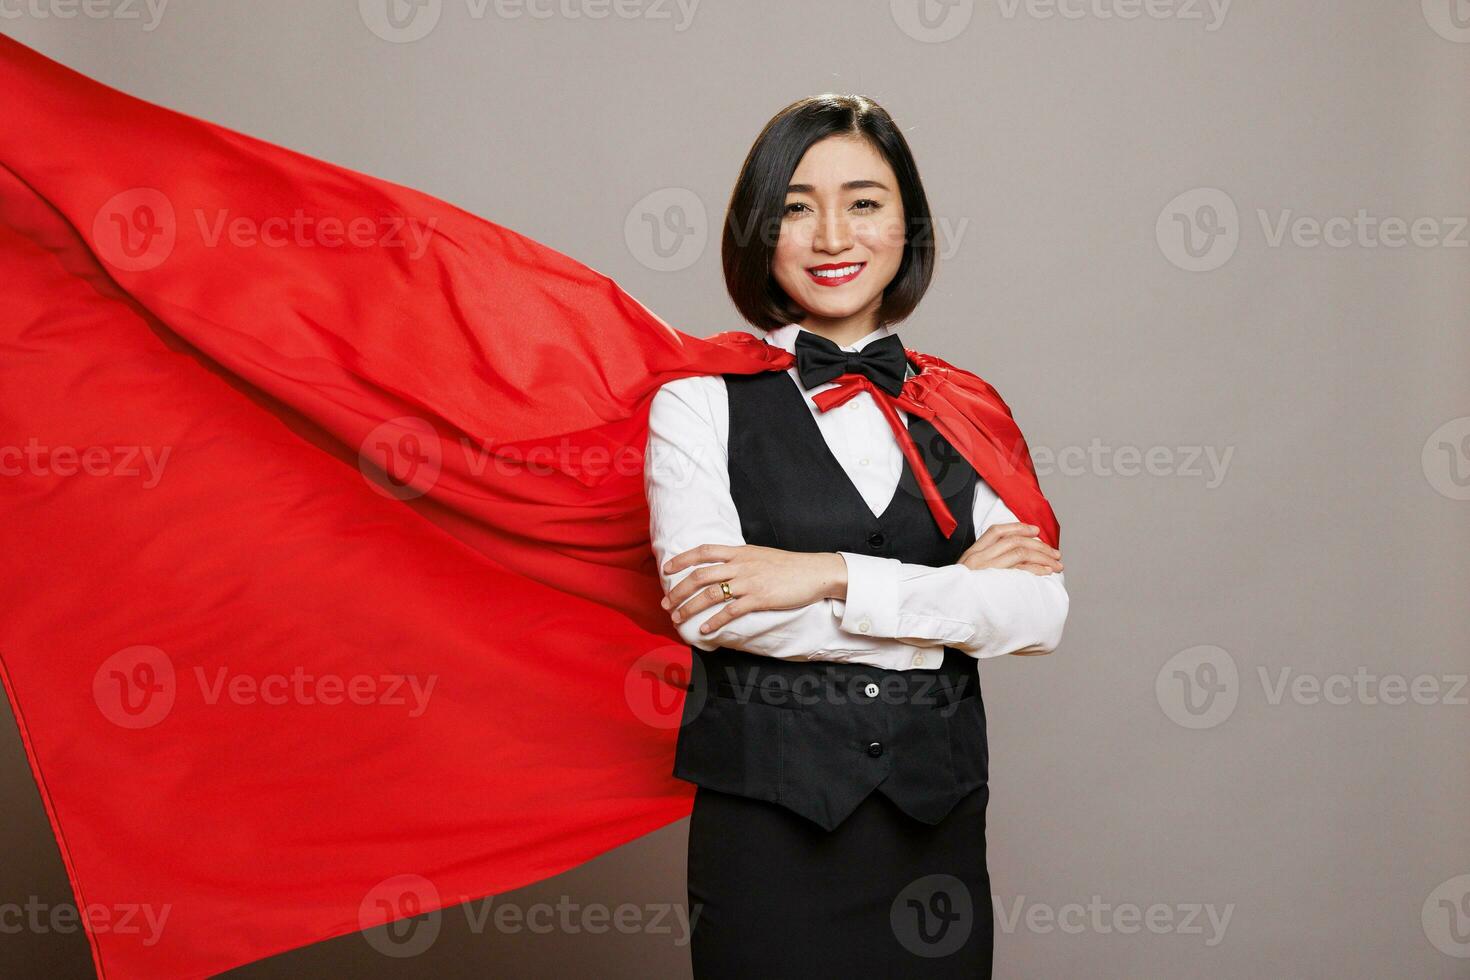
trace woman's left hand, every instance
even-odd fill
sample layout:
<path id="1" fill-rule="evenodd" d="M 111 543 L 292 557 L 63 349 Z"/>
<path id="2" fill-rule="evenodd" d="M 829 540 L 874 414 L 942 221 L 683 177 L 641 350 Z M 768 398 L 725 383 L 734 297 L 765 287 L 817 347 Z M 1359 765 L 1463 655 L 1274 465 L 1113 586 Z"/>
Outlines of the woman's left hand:
<path id="1" fill-rule="evenodd" d="M 689 574 L 678 583 L 661 602 L 677 624 L 713 605 L 723 604 L 723 608 L 701 626 L 701 633 L 712 633 L 740 615 L 757 610 L 798 608 L 823 598 L 844 598 L 846 593 L 846 563 L 839 553 L 802 553 L 751 545 L 736 546 L 704 544 L 677 555 L 665 562 L 664 571 L 669 574 L 691 566 L 714 562 Z M 733 599 L 726 600 L 719 583 L 728 581 Z"/>

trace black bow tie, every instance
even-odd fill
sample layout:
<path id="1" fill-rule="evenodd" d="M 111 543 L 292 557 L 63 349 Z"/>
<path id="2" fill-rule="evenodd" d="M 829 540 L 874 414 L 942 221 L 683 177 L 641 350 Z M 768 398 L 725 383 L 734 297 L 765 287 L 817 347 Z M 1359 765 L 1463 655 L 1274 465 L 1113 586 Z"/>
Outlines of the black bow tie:
<path id="1" fill-rule="evenodd" d="M 804 388 L 809 389 L 849 373 L 860 373 L 890 395 L 897 396 L 902 392 L 908 360 L 902 343 L 897 334 L 889 334 L 867 344 L 858 352 L 844 351 L 831 340 L 803 329 L 798 333 L 795 343 L 796 364 L 800 381 Z"/>

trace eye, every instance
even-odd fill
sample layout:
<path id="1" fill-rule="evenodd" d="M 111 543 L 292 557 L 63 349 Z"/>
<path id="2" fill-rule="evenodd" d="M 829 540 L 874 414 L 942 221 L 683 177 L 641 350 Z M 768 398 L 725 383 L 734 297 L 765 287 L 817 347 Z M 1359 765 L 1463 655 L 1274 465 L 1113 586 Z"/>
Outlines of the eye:
<path id="1" fill-rule="evenodd" d="M 806 208 L 807 206 L 801 202 L 793 202 L 786 205 L 784 213 L 788 215 L 798 213 L 795 209 L 800 208 Z"/>
<path id="2" fill-rule="evenodd" d="M 875 211 L 883 206 L 872 199 L 860 199 L 851 206 L 855 209 L 860 208 L 865 211 Z"/>

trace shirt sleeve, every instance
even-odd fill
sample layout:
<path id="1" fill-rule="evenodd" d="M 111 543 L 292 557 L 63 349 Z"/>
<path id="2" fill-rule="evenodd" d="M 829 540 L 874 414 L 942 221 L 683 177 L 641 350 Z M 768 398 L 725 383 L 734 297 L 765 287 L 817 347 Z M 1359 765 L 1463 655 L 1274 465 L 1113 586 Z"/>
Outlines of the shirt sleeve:
<path id="1" fill-rule="evenodd" d="M 860 553 L 840 552 L 848 566 L 847 600 L 837 600 L 841 628 L 921 646 L 948 645 L 980 658 L 1011 654 L 1047 654 L 1059 645 L 1069 605 L 1063 572 L 1040 575 L 1021 569 L 972 569 L 962 564 L 934 567 Z M 982 480 L 976 489 L 974 525 L 977 539 L 990 526 L 1019 520 Z"/>
<path id="2" fill-rule="evenodd" d="M 649 437 L 644 465 L 644 485 L 650 512 L 650 538 L 665 592 L 703 564 L 667 574 L 662 566 L 674 556 L 702 544 L 746 545 L 731 491 L 728 469 L 728 402 L 722 377 L 700 374 L 667 382 L 655 394 L 649 410 Z M 682 640 L 707 651 L 722 646 L 775 657 L 803 659 L 814 653 L 866 653 L 893 649 L 894 640 L 851 633 L 841 628 L 839 601 L 828 598 L 795 609 L 749 611 L 710 633 L 699 633 L 699 627 L 719 611 L 718 603 L 675 625 Z"/>

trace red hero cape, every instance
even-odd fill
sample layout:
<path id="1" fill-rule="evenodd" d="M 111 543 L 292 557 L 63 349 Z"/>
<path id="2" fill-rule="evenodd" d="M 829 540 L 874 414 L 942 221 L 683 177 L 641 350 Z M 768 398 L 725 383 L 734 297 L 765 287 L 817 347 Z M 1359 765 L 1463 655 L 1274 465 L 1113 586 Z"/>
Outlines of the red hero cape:
<path id="1" fill-rule="evenodd" d="M 0 132 L 0 257 L 6 281 L 0 312 L 0 673 L 81 910 L 98 973 L 109 978 L 201 977 L 312 942 L 515 888 L 555 874 L 688 815 L 694 787 L 670 776 L 690 656 L 660 605 L 641 475 L 648 403 L 660 384 L 684 375 L 784 369 L 791 356 L 743 332 L 702 339 L 672 329 L 602 275 L 545 246 L 416 191 L 362 175 L 127 96 L 0 37 L 0 79 L 9 118 Z M 987 383 L 932 356 L 909 351 L 921 369 L 898 403 L 931 419 L 1018 514 L 1055 545 L 1058 531 L 1008 407 Z M 165 920 L 159 937 L 106 925 L 139 905 Z"/>

